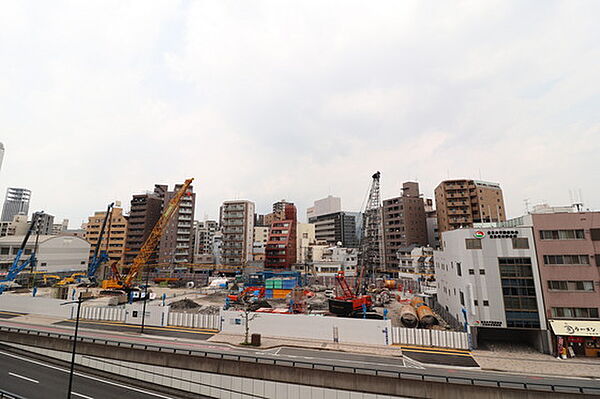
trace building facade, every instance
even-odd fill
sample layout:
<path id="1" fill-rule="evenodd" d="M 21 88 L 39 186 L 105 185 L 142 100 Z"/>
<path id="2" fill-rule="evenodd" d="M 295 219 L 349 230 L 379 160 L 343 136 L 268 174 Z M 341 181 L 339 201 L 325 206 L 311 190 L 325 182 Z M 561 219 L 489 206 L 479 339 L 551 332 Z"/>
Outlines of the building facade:
<path id="1" fill-rule="evenodd" d="M 193 190 L 193 186 L 189 186 L 188 190 L 184 194 L 180 200 L 178 208 L 168 221 L 160 241 L 158 254 L 159 264 L 167 267 L 189 263 L 193 262 L 194 249 L 193 246 L 193 224 L 195 208 L 195 200 L 196 196 Z M 163 197 L 162 209 L 164 210 L 175 195 L 183 185 L 177 183 L 172 191 L 166 191 Z"/>
<path id="2" fill-rule="evenodd" d="M 209 258 L 201 255 L 205 255 L 209 254 L 213 256 L 214 237 L 219 228 L 218 222 L 214 220 L 206 220 L 204 221 L 195 221 L 194 236 L 194 263 L 205 263 L 204 261 Z"/>
<path id="3" fill-rule="evenodd" d="M 88 260 L 90 249 L 90 245 L 85 239 L 72 236 L 59 236 L 45 235 L 38 238 L 38 246 L 36 254 L 36 271 L 55 274 L 60 273 L 69 273 L 86 271 L 88 266 Z M 0 238 L 0 276 L 6 274 L 8 269 L 12 264 L 14 258 L 24 239 L 23 235 L 9 236 Z M 27 242 L 22 260 L 27 260 L 35 246 L 36 240 L 33 235 Z"/>
<path id="4" fill-rule="evenodd" d="M 318 216 L 341 212 L 341 198 L 329 195 L 328 197 L 314 201 L 313 206 L 307 209 L 307 221 Z"/>
<path id="5" fill-rule="evenodd" d="M 297 258 L 296 262 L 300 264 L 306 264 L 308 261 L 308 252 L 310 246 L 316 244 L 316 233 L 314 224 L 306 223 L 297 223 Z"/>
<path id="6" fill-rule="evenodd" d="M 325 242 L 330 245 L 337 245 L 340 241 L 343 247 L 358 247 L 359 241 L 357 234 L 357 219 L 360 213 L 342 212 L 338 212 L 330 214 L 325 214 L 309 218 L 309 223 L 315 224 L 315 236 L 317 241 L 321 242 Z"/>
<path id="7" fill-rule="evenodd" d="M 418 183 L 414 182 L 403 182 L 402 195 L 394 198 L 383 200 L 382 213 L 383 241 L 383 253 L 384 257 L 383 266 L 384 270 L 394 272 L 398 270 L 399 264 L 399 260 L 397 256 L 397 252 L 399 248 L 406 247 L 410 245 L 427 246 L 427 229 L 424 199 L 420 196 Z"/>
<path id="8" fill-rule="evenodd" d="M 544 352 L 548 352 L 549 346 L 546 332 L 547 328 L 544 310 L 543 293 L 535 247 L 534 233 L 530 227 L 514 227 L 510 228 L 464 228 L 445 232 L 442 237 L 442 249 L 434 251 L 435 272 L 437 283 L 437 296 L 439 304 L 456 320 L 460 323 L 466 322 L 473 329 L 475 340 L 496 336 L 509 340 L 527 342 Z"/>
<path id="9" fill-rule="evenodd" d="M 269 236 L 265 250 L 265 263 L 264 267 L 267 269 L 290 270 L 296 262 L 297 240 L 297 211 L 295 205 L 290 203 L 285 203 L 283 210 L 283 220 L 274 221 L 271 225 Z"/>
<path id="10" fill-rule="evenodd" d="M 7 190 L 1 216 L 1 221 L 12 221 L 14 216 L 22 213 L 28 216 L 31 196 L 31 191 L 24 188 L 17 188 L 9 187 Z"/>
<path id="11" fill-rule="evenodd" d="M 127 235 L 127 229 L 128 225 L 127 220 L 123 213 L 123 209 L 119 207 L 113 207 L 110 218 L 106 224 L 102 242 L 100 248 L 101 251 L 106 251 L 109 257 L 108 264 L 102 265 L 102 269 L 97 271 L 98 275 L 104 278 L 107 277 L 105 270 L 114 262 L 120 267 L 124 266 L 125 250 L 125 246 Z M 86 225 L 86 230 L 85 237 L 91 246 L 89 255 L 90 261 L 93 256 L 96 246 L 98 242 L 103 222 L 106 216 L 106 211 L 98 211 L 88 218 Z"/>
<path id="12" fill-rule="evenodd" d="M 499 184 L 495 183 L 473 180 L 460 179 L 443 181 L 435 188 L 435 199 L 439 232 L 443 234 L 443 232 L 463 227 L 472 227 L 474 223 L 506 221 L 506 216 L 502 190 Z"/>
<path id="13" fill-rule="evenodd" d="M 43 213 L 37 217 L 36 222 L 36 227 L 35 232 L 42 235 L 53 235 L 54 225 L 54 216 L 46 213 Z"/>
<path id="14" fill-rule="evenodd" d="M 233 200 L 231 201 L 225 201 L 220 208 L 220 223 L 222 234 L 222 240 L 219 244 L 221 249 L 221 260 L 224 265 L 237 266 L 242 267 L 253 260 L 253 243 L 255 203 L 245 200 Z"/>
<path id="15" fill-rule="evenodd" d="M 153 192 L 133 195 L 130 205 L 130 211 L 127 228 L 124 262 L 126 266 L 130 265 L 138 254 L 143 244 L 150 234 L 154 226 L 160 217 L 162 212 L 163 199 L 166 191 L 166 186 L 160 185 L 156 185 Z M 156 264 L 158 258 L 155 252 L 151 257 L 149 263 Z"/>

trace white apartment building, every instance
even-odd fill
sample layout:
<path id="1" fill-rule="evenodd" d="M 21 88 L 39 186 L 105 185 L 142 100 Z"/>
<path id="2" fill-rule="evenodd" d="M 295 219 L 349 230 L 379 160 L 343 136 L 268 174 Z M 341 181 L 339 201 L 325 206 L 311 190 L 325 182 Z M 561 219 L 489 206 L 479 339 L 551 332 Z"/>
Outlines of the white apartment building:
<path id="1" fill-rule="evenodd" d="M 498 337 L 515 341 L 525 341 L 535 346 L 538 350 L 546 352 L 548 348 L 547 330 L 537 257 L 532 229 L 527 227 L 506 228 L 491 228 L 465 228 L 443 232 L 442 237 L 442 249 L 434 251 L 435 272 L 437 283 L 437 300 L 444 309 L 461 323 L 467 321 L 473 332 L 476 343 L 477 338 Z"/>
<path id="2" fill-rule="evenodd" d="M 255 203 L 245 200 L 233 200 L 224 202 L 220 209 L 220 224 L 223 235 L 221 248 L 222 262 L 226 265 L 242 266 L 253 259 L 254 223 Z"/>
<path id="3" fill-rule="evenodd" d="M 205 263 L 208 258 L 204 255 L 213 255 L 214 239 L 215 234 L 219 229 L 218 222 L 214 220 L 207 220 L 203 221 L 194 221 L 194 263 Z"/>
<path id="4" fill-rule="evenodd" d="M 313 250 L 313 256 L 317 255 L 319 257 L 313 257 L 311 263 L 305 267 L 305 270 L 314 274 L 317 276 L 335 276 L 340 270 L 344 271 L 345 275 L 351 277 L 356 276 L 357 272 L 358 256 L 358 248 L 346 248 L 337 246 L 333 247 L 330 246 L 326 247 L 316 245 L 311 247 L 313 249 L 318 249 L 315 255 Z"/>
<path id="5" fill-rule="evenodd" d="M 54 274 L 59 273 L 68 273 L 86 271 L 88 266 L 88 262 L 90 250 L 90 244 L 83 238 L 72 236 L 63 236 L 41 235 L 38 240 L 38 249 L 36 253 L 36 271 L 45 272 Z M 25 236 L 9 236 L 0 238 L 0 276 L 5 275 L 8 269 L 12 264 Z M 28 241 L 21 259 L 27 261 L 35 245 L 36 237 L 32 235 Z"/>

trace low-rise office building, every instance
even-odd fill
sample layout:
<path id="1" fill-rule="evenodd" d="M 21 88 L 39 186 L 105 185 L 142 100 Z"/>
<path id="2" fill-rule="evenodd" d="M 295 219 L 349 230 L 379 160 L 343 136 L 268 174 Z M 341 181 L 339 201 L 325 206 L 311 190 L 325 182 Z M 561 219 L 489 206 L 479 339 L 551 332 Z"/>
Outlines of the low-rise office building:
<path id="1" fill-rule="evenodd" d="M 36 271 L 54 274 L 62 273 L 66 274 L 76 272 L 86 271 L 88 266 L 88 261 L 90 250 L 90 244 L 84 239 L 79 237 L 62 235 L 58 236 L 48 235 L 41 235 L 37 238 L 38 244 L 38 248 L 36 254 Z M 9 236 L 0 238 L 0 275 L 5 275 L 8 269 L 12 264 L 15 257 L 24 239 L 24 236 Z M 26 261 L 30 256 L 36 242 L 36 237 L 31 236 L 28 241 L 21 259 Z"/>
<path id="2" fill-rule="evenodd" d="M 474 343 L 480 340 L 507 340 L 515 342 L 525 342 L 535 346 L 539 351 L 550 352 L 550 346 L 547 333 L 546 315 L 544 311 L 543 292 L 535 246 L 534 234 L 532 227 L 513 227 L 509 228 L 468 228 L 446 231 L 442 236 L 442 249 L 434 251 L 435 271 L 437 282 L 437 299 L 442 308 L 459 322 L 467 322 L 473 333 Z"/>

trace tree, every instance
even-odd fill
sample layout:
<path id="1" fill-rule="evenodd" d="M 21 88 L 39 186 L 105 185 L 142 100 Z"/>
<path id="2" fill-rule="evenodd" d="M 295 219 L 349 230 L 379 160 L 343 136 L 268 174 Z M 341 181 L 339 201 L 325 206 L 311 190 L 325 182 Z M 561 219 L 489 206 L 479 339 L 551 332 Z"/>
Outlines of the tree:
<path id="1" fill-rule="evenodd" d="M 244 318 L 245 324 L 245 338 L 243 344 L 246 345 L 250 345 L 249 339 L 250 323 L 255 317 L 256 319 L 257 314 L 253 312 L 251 312 L 250 307 L 250 305 L 247 305 L 244 309 L 242 314 Z"/>

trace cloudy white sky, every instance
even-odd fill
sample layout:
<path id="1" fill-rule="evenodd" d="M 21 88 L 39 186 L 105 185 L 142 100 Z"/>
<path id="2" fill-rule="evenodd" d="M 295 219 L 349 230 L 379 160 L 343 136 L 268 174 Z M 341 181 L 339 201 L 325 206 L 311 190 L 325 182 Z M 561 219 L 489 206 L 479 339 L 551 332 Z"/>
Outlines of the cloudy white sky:
<path id="1" fill-rule="evenodd" d="M 222 200 L 240 198 L 255 200 L 259 212 L 268 212 L 271 203 L 283 198 L 296 202 L 302 216 L 312 201 L 330 194 L 341 196 L 344 209 L 360 210 L 373 171 L 381 170 L 383 197 L 397 196 L 402 181 L 418 179 L 426 197 L 442 179 L 468 177 L 499 182 L 503 186 L 509 217 L 523 213 L 524 201 L 568 204 L 570 190 L 581 190 L 587 207 L 600 209 L 600 64 L 600 2 L 596 1 L 357 1 L 121 1 L 32 1 L 2 1 L 0 18 L 0 138 L 7 150 L 0 174 L 0 193 L 9 185 L 33 189 L 32 210 L 42 209 L 70 222 L 74 228 L 93 211 L 116 199 L 128 203 L 132 194 L 151 189 L 155 183 L 173 184 L 194 176 L 198 219 L 217 216 Z"/>

